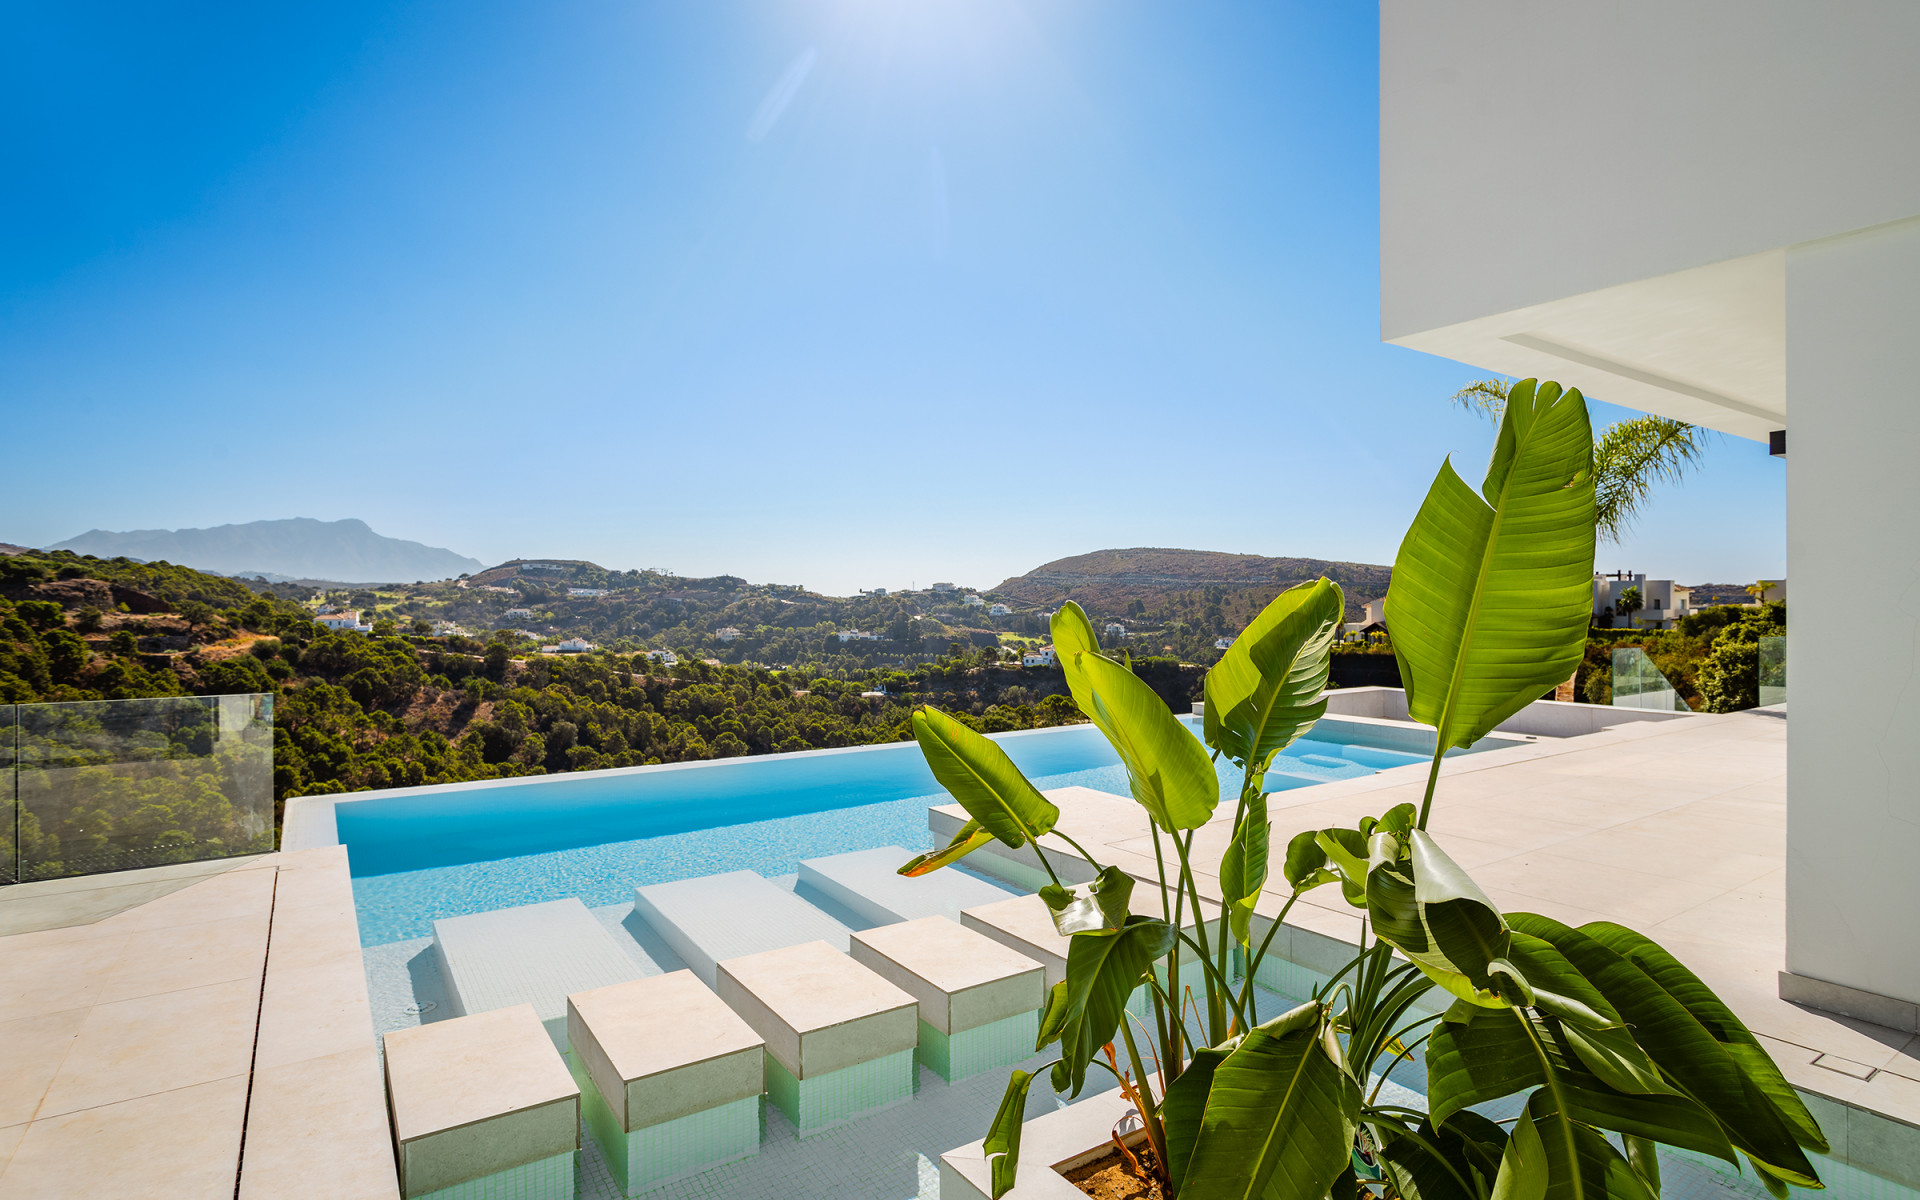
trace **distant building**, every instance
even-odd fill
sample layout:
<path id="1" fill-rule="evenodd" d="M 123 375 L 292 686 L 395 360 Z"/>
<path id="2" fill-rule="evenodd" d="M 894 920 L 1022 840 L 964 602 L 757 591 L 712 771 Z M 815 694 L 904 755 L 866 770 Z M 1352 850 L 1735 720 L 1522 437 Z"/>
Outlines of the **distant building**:
<path id="1" fill-rule="evenodd" d="M 964 597 L 963 602 L 966 606 L 977 607 L 982 607 L 986 603 L 983 597 L 977 594 L 969 593 Z"/>
<path id="2" fill-rule="evenodd" d="M 647 651 L 645 655 L 648 659 L 658 662 L 665 666 L 670 667 L 677 665 L 678 661 L 677 657 L 671 650 L 658 649 Z"/>
<path id="3" fill-rule="evenodd" d="M 1217 637 L 1213 648 L 1223 651 L 1229 649 L 1233 643 L 1233 639 L 1225 636 Z"/>
<path id="4" fill-rule="evenodd" d="M 1000 616 L 1011 615 L 1012 611 L 1010 607 L 1003 603 L 996 603 L 988 609 L 989 615 Z"/>
<path id="5" fill-rule="evenodd" d="M 584 653 L 591 652 L 597 649 L 596 645 L 583 639 L 577 638 L 570 638 L 562 641 L 556 645 L 542 646 L 542 651 L 546 653 Z"/>
<path id="6" fill-rule="evenodd" d="M 838 631 L 836 635 L 841 643 L 845 643 L 851 640 L 859 640 L 874 641 L 881 640 L 882 635 L 876 632 L 872 632 L 855 629 L 851 630 Z"/>
<path id="7" fill-rule="evenodd" d="M 502 594 L 514 595 L 518 594 L 515 589 L 509 587 L 493 585 L 482 585 L 471 590 Z"/>
<path id="8" fill-rule="evenodd" d="M 432 624 L 432 636 L 463 636 L 467 633 L 461 626 L 454 622 L 443 620 L 434 620 Z"/>
<path id="9" fill-rule="evenodd" d="M 1674 621 L 1692 613 L 1691 589 L 1668 580 L 1650 580 L 1643 574 L 1622 571 L 1605 574 L 1596 572 L 1594 576 L 1592 613 L 1601 624 L 1619 628 L 1641 628 L 1656 629 L 1671 628 Z M 1630 615 L 1620 610 L 1621 597 L 1630 589 L 1639 589 L 1640 607 Z"/>
<path id="10" fill-rule="evenodd" d="M 1112 638 L 1122 638 L 1126 636 L 1127 630 L 1125 626 L 1118 622 L 1109 622 L 1104 626 L 1103 635 Z"/>
<path id="11" fill-rule="evenodd" d="M 531 619 L 534 615 L 532 610 L 522 607 L 507 609 L 503 615 L 507 618 L 512 619 Z"/>
<path id="12" fill-rule="evenodd" d="M 724 643 L 728 643 L 740 637 L 742 633 L 735 627 L 723 627 L 715 631 L 715 638 Z"/>
<path id="13" fill-rule="evenodd" d="M 857 594 L 881 597 L 887 596 L 888 591 L 885 587 L 870 589 L 859 589 Z"/>
<path id="14" fill-rule="evenodd" d="M 347 610 L 317 615 L 315 619 L 316 623 L 333 630 L 350 632 L 371 633 L 372 625 L 361 622 L 358 610 Z"/>
<path id="15" fill-rule="evenodd" d="M 1022 659 L 1022 665 L 1026 667 L 1050 667 L 1055 665 L 1055 648 L 1051 646 L 1046 646 L 1037 651 L 1026 653 Z"/>
<path id="16" fill-rule="evenodd" d="M 936 593 L 952 593 L 955 589 L 955 585 L 950 582 L 936 582 L 931 585 L 931 590 Z"/>
<path id="17" fill-rule="evenodd" d="M 574 597 L 597 597 L 609 594 L 609 589 L 598 588 L 568 587 L 568 595 Z"/>

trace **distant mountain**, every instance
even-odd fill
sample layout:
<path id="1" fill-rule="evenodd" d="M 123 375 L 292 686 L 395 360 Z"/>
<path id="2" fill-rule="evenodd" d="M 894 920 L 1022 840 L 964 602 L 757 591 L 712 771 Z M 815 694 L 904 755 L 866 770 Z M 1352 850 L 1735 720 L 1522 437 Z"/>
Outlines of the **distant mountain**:
<path id="1" fill-rule="evenodd" d="M 1324 576 L 1343 586 L 1350 610 L 1385 593 L 1392 573 L 1389 566 L 1300 558 L 1279 558 L 1168 548 L 1107 549 L 1052 561 L 998 585 L 997 594 L 1028 604 L 1052 606 L 1070 599 L 1096 613 L 1116 613 L 1136 599 L 1150 609 L 1170 596 L 1218 586 L 1232 593 L 1256 591 L 1270 596 L 1294 584 Z"/>
<path id="2" fill-rule="evenodd" d="M 325 522 L 307 517 L 226 525 L 206 529 L 110 531 L 96 529 L 48 548 L 108 558 L 121 556 L 144 561 L 160 560 L 231 576 L 265 575 L 283 578 L 313 578 L 355 583 L 407 582 L 442 579 L 483 569 L 484 563 L 445 549 L 378 535 L 363 521 L 353 519 Z"/>

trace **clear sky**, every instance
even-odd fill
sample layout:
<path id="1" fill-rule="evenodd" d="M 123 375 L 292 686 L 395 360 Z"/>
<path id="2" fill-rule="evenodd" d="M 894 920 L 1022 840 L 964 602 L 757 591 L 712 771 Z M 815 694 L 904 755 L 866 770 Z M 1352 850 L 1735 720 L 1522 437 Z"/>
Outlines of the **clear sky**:
<path id="1" fill-rule="evenodd" d="M 0 397 L 7 429 L 0 540 L 45 545 L 90 529 L 173 528 L 291 516 L 344 517 L 484 560 L 546 555 L 847 591 L 946 580 L 985 586 L 1056 557 L 1113 546 L 1174 546 L 1387 563 L 1444 455 L 1477 482 L 1493 430 L 1446 403 L 1473 369 L 1378 343 L 1376 17 L 1373 3 L 1154 3 L 1147 0 L 648 0 L 164 6 L 130 2 L 0 8 Z M 1740 582 L 1784 572 L 1783 468 L 1761 446 L 1723 436 L 1686 486 L 1660 492 L 1627 546 L 1601 548 L 1601 565 L 1694 582 Z"/>

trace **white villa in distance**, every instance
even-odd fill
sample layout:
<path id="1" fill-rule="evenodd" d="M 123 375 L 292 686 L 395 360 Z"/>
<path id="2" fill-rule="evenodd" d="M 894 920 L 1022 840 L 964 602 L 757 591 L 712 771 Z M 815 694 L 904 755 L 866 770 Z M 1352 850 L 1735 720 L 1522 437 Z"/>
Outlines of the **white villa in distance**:
<path id="1" fill-rule="evenodd" d="M 964 605 L 971 607 L 979 607 L 984 606 L 986 602 L 983 597 L 975 593 L 968 593 L 963 599 Z"/>
<path id="2" fill-rule="evenodd" d="M 332 630 L 349 632 L 370 633 L 373 625 L 361 621 L 358 610 L 343 611 L 319 614 L 314 619 L 317 624 Z"/>
<path id="3" fill-rule="evenodd" d="M 542 646 L 542 652 L 563 654 L 588 653 L 597 649 L 597 645 L 583 639 L 575 637 L 564 640 L 554 645 Z"/>
<path id="4" fill-rule="evenodd" d="M 1594 578 L 1593 613 L 1598 618 L 1613 617 L 1613 628 L 1643 627 L 1653 629 L 1671 628 L 1674 621 L 1693 612 L 1690 589 L 1671 580 L 1650 580 L 1642 573 L 1624 572 L 1604 573 L 1596 572 Z M 1621 614 L 1618 608 L 1622 594 L 1631 588 L 1638 589 L 1641 607 L 1633 614 Z"/>
<path id="5" fill-rule="evenodd" d="M 1387 0 L 1380 7 L 1380 256 L 1382 340 L 1514 377 L 1556 379 L 1608 402 L 1705 425 L 1786 459 L 1787 553 L 1793 571 L 1871 596 L 1909 597 L 1920 562 L 1920 472 L 1912 465 L 1920 424 L 1911 382 L 1920 371 L 1920 71 L 1920 5 L 1863 0 L 1767 5 L 1728 0 L 1646 5 Z M 1920 1032 L 1920 871 L 1920 700 L 1910 682 L 1920 670 L 1920 607 L 1884 604 L 1870 638 L 1850 622 L 1796 620 L 1787 635 L 1792 674 L 1785 845 L 1786 953 L 1776 981 L 1781 998 L 1908 1033 Z"/>
<path id="6" fill-rule="evenodd" d="M 1049 645 L 1023 655 L 1021 664 L 1025 667 L 1050 667 L 1055 665 L 1055 648 Z"/>
<path id="7" fill-rule="evenodd" d="M 723 643 L 729 643 L 742 635 L 737 628 L 728 626 L 717 629 L 714 635 L 717 640 Z"/>
<path id="8" fill-rule="evenodd" d="M 955 589 L 955 585 L 950 582 L 936 582 L 931 585 L 931 591 L 935 593 L 952 593 Z"/>
<path id="9" fill-rule="evenodd" d="M 988 614 L 994 616 L 1002 616 L 1011 614 L 1012 610 L 1009 606 L 1003 603 L 996 603 L 989 607 Z"/>

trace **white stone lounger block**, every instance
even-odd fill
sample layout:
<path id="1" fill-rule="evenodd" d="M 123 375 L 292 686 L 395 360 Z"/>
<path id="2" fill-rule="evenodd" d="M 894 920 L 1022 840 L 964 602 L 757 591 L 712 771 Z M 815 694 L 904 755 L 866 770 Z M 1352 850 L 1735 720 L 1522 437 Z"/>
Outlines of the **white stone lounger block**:
<path id="1" fill-rule="evenodd" d="M 851 957 L 914 997 L 921 1025 L 918 1049 L 920 1060 L 948 1082 L 1023 1060 L 1033 1054 L 1040 1007 L 1045 1001 L 1045 971 L 1040 963 L 941 915 L 854 932 L 851 939 Z"/>
<path id="2" fill-rule="evenodd" d="M 1025 895 L 966 910 L 961 916 L 961 924 L 1041 963 L 1045 968 L 1048 988 L 1063 981 L 1070 939 L 1057 934 L 1049 911 L 1038 895 Z M 1136 883 L 1130 902 L 1134 915 L 1161 915 L 1159 892 L 1143 883 Z M 1209 938 L 1219 936 L 1219 907 L 1209 902 L 1204 910 Z M 1191 961 L 1192 953 L 1188 947 L 1182 957 L 1197 974 L 1205 969 Z M 1197 927 L 1189 912 L 1182 920 L 1189 934 Z"/>
<path id="3" fill-rule="evenodd" d="M 798 868 L 798 882 L 816 890 L 877 926 L 938 915 L 957 921 L 962 910 L 1009 897 L 1010 891 L 959 871 L 940 870 L 913 879 L 899 875 L 897 869 L 913 857 L 915 853 L 893 846 L 800 861 Z"/>
<path id="4" fill-rule="evenodd" d="M 717 988 L 716 964 L 722 961 L 821 940 L 843 952 L 847 949 L 847 928 L 817 908 L 752 871 L 741 871 L 635 888 L 634 910 L 708 987 Z"/>
<path id="5" fill-rule="evenodd" d="M 434 921 L 434 937 L 455 1014 L 467 1015 L 531 1003 L 558 1048 L 567 1049 L 567 995 L 648 975 L 576 898 L 562 900 Z"/>
<path id="6" fill-rule="evenodd" d="M 716 992 L 765 1041 L 768 1096 L 793 1122 L 802 1136 L 911 1098 L 919 1023 L 915 998 L 825 942 L 813 942 L 720 962 Z"/>
<path id="7" fill-rule="evenodd" d="M 530 1004 L 517 1006 L 386 1033 L 384 1040 L 387 1084 L 402 1194 L 409 1199 L 464 1200 L 504 1195 L 531 1200 L 562 1200 L 574 1195 L 575 1153 L 579 1147 L 579 1090 Z"/>
<path id="8" fill-rule="evenodd" d="M 681 971 L 584 992 L 568 997 L 569 1036 L 586 1125 L 600 1147 L 616 1182 L 629 1194 L 711 1167 L 758 1153 L 760 1137 L 759 1097 L 764 1090 L 764 1041 L 690 971 Z"/>

